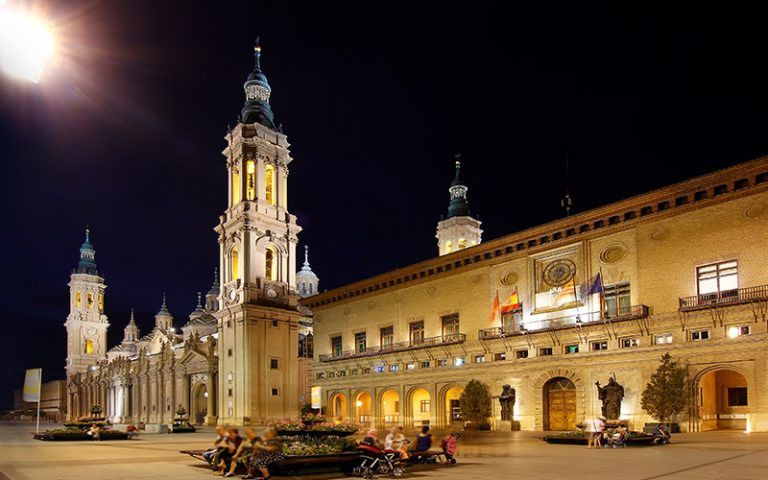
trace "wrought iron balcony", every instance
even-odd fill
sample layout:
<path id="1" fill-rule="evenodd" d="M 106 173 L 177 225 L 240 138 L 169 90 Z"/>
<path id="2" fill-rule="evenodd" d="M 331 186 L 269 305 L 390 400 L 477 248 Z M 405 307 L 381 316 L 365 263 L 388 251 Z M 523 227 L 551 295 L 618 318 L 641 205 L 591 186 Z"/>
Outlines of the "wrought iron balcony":
<path id="1" fill-rule="evenodd" d="M 741 304 L 762 300 L 768 300 L 768 285 L 763 285 L 759 286 L 734 289 L 680 298 L 679 301 L 679 310 L 686 311 L 702 309 L 718 306 Z"/>
<path id="2" fill-rule="evenodd" d="M 636 305 L 600 312 L 589 312 L 536 321 L 528 321 L 522 324 L 522 317 L 517 321 L 504 327 L 497 327 L 479 330 L 478 335 L 479 340 L 486 340 L 524 334 L 525 333 L 566 328 L 598 323 L 606 321 L 622 321 L 648 317 L 648 307 L 644 305 Z"/>
<path id="3" fill-rule="evenodd" d="M 319 355 L 319 361 L 326 362 L 354 358 L 366 357 L 385 354 L 425 348 L 436 346 L 443 346 L 463 343 L 466 339 L 466 334 L 459 333 L 434 337 L 430 337 L 421 339 L 395 343 L 381 346 L 371 346 L 367 347 L 363 350 L 351 350 L 328 354 L 323 354 Z"/>

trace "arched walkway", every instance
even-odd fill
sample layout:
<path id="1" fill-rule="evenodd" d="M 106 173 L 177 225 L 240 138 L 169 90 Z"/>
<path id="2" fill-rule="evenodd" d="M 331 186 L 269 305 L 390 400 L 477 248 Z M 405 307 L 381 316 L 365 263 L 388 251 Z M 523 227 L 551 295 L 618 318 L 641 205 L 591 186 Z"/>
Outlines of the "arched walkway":
<path id="1" fill-rule="evenodd" d="M 372 404 L 371 395 L 367 392 L 359 392 L 355 398 L 355 421 L 356 421 L 365 426 L 370 426 L 371 418 L 371 410 Z"/>
<path id="2" fill-rule="evenodd" d="M 192 404 L 190 414 L 190 421 L 203 426 L 207 413 L 207 400 L 208 392 L 206 383 L 201 383 L 194 387 L 192 398 Z"/>
<path id="3" fill-rule="evenodd" d="M 446 389 L 443 396 L 443 404 L 445 416 L 444 420 L 446 425 L 450 425 L 453 423 L 462 422 L 462 418 L 460 406 L 460 398 L 463 392 L 463 388 L 456 386 Z"/>
<path id="4" fill-rule="evenodd" d="M 699 431 L 720 430 L 746 430 L 750 411 L 750 390 L 746 376 L 735 369 L 715 367 L 701 373 L 694 379 L 696 390 L 692 396 L 695 401 Z"/>
<path id="5" fill-rule="evenodd" d="M 400 423 L 400 396 L 395 390 L 387 390 L 381 394 L 380 408 L 381 416 L 381 421 L 384 425 L 386 427 L 397 425 Z"/>
<path id="6" fill-rule="evenodd" d="M 348 403 L 346 395 L 340 393 L 336 393 L 331 396 L 329 404 L 330 408 L 331 417 L 335 422 L 335 420 L 344 421 L 347 416 L 347 409 Z"/>
<path id="7" fill-rule="evenodd" d="M 412 390 L 409 395 L 409 408 L 407 414 L 409 418 L 405 423 L 410 427 L 419 427 L 425 425 L 429 425 L 432 411 L 432 402 L 430 392 L 424 388 L 419 387 Z"/>
<path id="8" fill-rule="evenodd" d="M 561 431 L 576 430 L 577 419 L 576 398 L 576 387 L 573 381 L 564 377 L 554 377 L 545 384 L 543 390 L 544 420 L 544 430 L 550 430 Z"/>

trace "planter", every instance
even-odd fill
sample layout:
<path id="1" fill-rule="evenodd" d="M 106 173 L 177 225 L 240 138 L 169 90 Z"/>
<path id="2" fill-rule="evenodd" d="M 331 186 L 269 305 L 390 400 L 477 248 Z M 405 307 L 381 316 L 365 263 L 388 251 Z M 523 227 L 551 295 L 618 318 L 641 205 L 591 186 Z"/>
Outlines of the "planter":
<path id="1" fill-rule="evenodd" d="M 588 441 L 588 434 L 585 432 L 571 432 L 573 433 L 554 434 L 541 437 L 536 437 L 548 443 L 553 444 L 583 445 L 587 445 Z M 654 436 L 641 432 L 633 432 L 628 433 L 624 443 L 628 446 L 654 445 Z"/>
<path id="2" fill-rule="evenodd" d="M 348 431 L 320 430 L 277 430 L 278 436 L 304 436 L 317 438 L 318 437 L 329 436 L 346 437 L 354 434 L 357 432 Z"/>
<path id="3" fill-rule="evenodd" d="M 34 435 L 33 439 L 48 441 L 93 441 L 93 438 L 84 431 L 49 431 Z M 100 439 L 104 441 L 111 440 L 124 440 L 128 439 L 127 433 L 115 430 L 101 431 Z"/>

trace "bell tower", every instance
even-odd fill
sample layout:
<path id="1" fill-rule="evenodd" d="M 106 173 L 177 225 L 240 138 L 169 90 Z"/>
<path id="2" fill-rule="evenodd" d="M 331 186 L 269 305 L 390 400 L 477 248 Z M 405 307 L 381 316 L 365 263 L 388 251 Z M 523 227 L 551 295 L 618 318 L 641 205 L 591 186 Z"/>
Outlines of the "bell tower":
<path id="1" fill-rule="evenodd" d="M 67 350 L 66 371 L 68 377 L 85 371 L 102 360 L 106 360 L 107 347 L 106 342 L 107 328 L 110 326 L 104 313 L 104 294 L 106 287 L 103 277 L 99 275 L 95 261 L 95 250 L 90 241 L 90 230 L 86 229 L 84 242 L 80 248 L 80 259 L 76 268 L 72 272 L 69 285 L 70 293 L 70 312 L 64 325 L 67 330 Z"/>
<path id="2" fill-rule="evenodd" d="M 477 245 L 481 242 L 482 231 L 480 227 L 481 222 L 472 216 L 470 212 L 467 197 L 468 188 L 460 178 L 460 162 L 457 154 L 455 177 L 449 189 L 450 201 L 446 218 L 438 221 L 436 236 L 438 243 L 439 255 L 444 255 L 458 250 Z"/>
<path id="3" fill-rule="evenodd" d="M 244 84 L 245 102 L 238 124 L 226 135 L 227 147 L 223 152 L 226 162 L 228 185 L 227 207 L 215 228 L 220 246 L 220 264 L 221 280 L 218 309 L 215 313 L 218 321 L 218 415 L 220 424 L 249 425 L 298 414 L 297 358 L 299 313 L 295 283 L 297 235 L 301 230 L 294 215 L 289 214 L 287 201 L 288 167 L 292 160 L 286 135 L 276 128 L 270 105 L 271 88 L 261 68 L 261 47 L 257 44 L 254 50 L 256 65 Z"/>

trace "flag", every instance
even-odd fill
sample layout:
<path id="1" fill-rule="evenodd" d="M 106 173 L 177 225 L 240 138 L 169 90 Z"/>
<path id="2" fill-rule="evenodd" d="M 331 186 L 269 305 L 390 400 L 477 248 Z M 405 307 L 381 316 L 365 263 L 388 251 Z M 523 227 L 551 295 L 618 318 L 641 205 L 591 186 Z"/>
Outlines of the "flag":
<path id="1" fill-rule="evenodd" d="M 23 401 L 28 402 L 40 402 L 40 396 L 42 372 L 42 368 L 26 369 L 25 379 L 23 389 Z"/>
<path id="2" fill-rule="evenodd" d="M 491 317 L 490 319 L 491 323 L 495 322 L 497 314 L 498 312 L 499 314 L 499 305 L 500 307 L 499 300 L 498 291 L 496 291 L 492 307 Z"/>
<path id="3" fill-rule="evenodd" d="M 603 293 L 603 282 L 601 272 L 598 272 L 595 276 L 590 283 L 590 286 L 586 293 L 588 295 L 599 293 Z"/>
<path id="4" fill-rule="evenodd" d="M 519 300 L 517 289 L 515 286 L 513 289 L 508 300 L 507 304 L 500 308 L 500 313 L 503 314 L 509 313 L 520 309 L 521 307 Z"/>
<path id="5" fill-rule="evenodd" d="M 572 278 L 568 283 L 563 286 L 560 290 L 555 293 L 553 301 L 551 306 L 559 307 L 571 303 L 578 301 L 574 281 Z"/>

